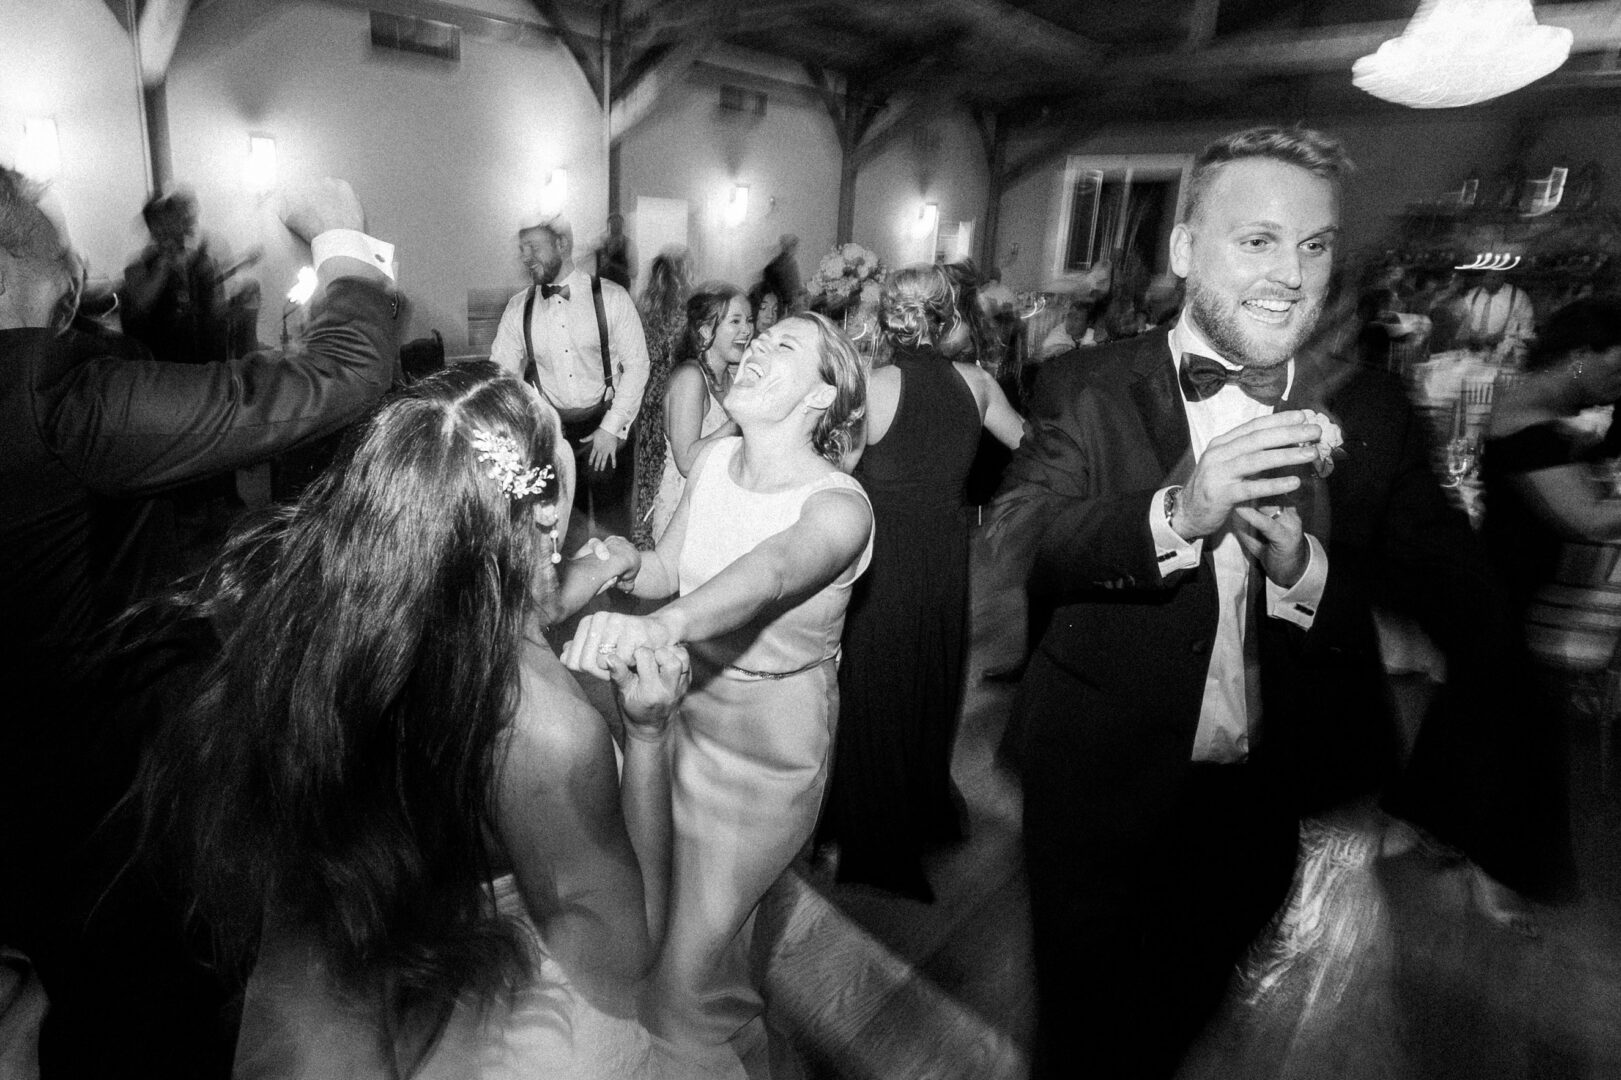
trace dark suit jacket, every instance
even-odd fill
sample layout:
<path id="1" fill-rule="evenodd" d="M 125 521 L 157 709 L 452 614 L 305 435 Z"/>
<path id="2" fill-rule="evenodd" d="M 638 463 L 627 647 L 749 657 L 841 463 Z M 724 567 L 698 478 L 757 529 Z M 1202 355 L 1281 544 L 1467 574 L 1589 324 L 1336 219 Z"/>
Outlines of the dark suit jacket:
<path id="1" fill-rule="evenodd" d="M 96 626 L 100 576 L 91 544 L 99 498 L 140 496 L 250 464 L 348 424 L 388 389 L 395 376 L 398 348 L 392 291 L 358 278 L 338 277 L 318 294 L 298 353 L 261 352 L 230 362 L 202 365 L 156 362 L 127 340 L 30 328 L 0 331 L 0 650 L 7 670 L 33 677 L 59 676 Z"/>
<path id="2" fill-rule="evenodd" d="M 1161 578 L 1149 529 L 1150 500 L 1161 487 L 1184 480 L 1193 469 L 1187 423 L 1163 329 L 1114 345 L 1071 353 L 1044 364 L 1029 409 L 1034 433 L 1021 446 L 1007 474 L 991 526 L 992 539 L 1013 558 L 1028 553 L 1032 602 L 1052 611 L 1038 650 L 1046 662 L 1034 665 L 1021 702 L 1025 710 L 1062 710 L 1077 730 L 1068 776 L 1109 806 L 1156 799 L 1188 766 L 1218 617 L 1215 575 L 1208 546 L 1199 566 Z M 1399 384 L 1377 372 L 1331 361 L 1301 360 L 1288 406 L 1321 408 L 1340 422 L 1348 451 L 1327 481 L 1311 478 L 1299 494 L 1305 524 L 1329 552 L 1327 585 L 1311 631 L 1258 614 L 1263 720 L 1251 761 L 1285 779 L 1302 809 L 1326 804 L 1385 778 L 1394 764 L 1394 735 L 1369 604 L 1370 597 L 1427 588 L 1426 573 L 1455 583 L 1460 573 L 1484 576 L 1484 563 L 1459 568 L 1455 555 L 1477 550 L 1463 516 L 1448 507 L 1429 468 L 1426 431 L 1410 409 Z"/>

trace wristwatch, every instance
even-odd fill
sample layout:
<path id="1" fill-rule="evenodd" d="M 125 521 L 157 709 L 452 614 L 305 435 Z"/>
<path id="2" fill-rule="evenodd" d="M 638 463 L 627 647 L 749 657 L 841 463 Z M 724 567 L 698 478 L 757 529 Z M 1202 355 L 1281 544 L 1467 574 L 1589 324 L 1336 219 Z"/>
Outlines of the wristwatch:
<path id="1" fill-rule="evenodd" d="M 1175 533 L 1172 523 L 1182 487 L 1178 485 L 1167 487 L 1163 499 L 1163 511 L 1167 527 L 1171 527 Z"/>

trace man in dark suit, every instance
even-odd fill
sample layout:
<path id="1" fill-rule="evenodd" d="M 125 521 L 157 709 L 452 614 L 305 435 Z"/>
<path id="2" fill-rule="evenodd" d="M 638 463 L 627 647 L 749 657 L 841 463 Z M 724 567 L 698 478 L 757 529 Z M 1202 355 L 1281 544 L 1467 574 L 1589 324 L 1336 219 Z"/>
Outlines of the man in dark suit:
<path id="1" fill-rule="evenodd" d="M 27 954 L 51 1001 L 41 1040 L 41 1072 L 52 1077 L 227 1075 L 235 1036 L 216 975 L 191 958 L 177 909 L 132 862 L 131 815 L 112 816 L 138 765 L 147 712 L 164 707 L 157 687 L 121 686 L 113 706 L 89 692 L 100 632 L 137 590 L 115 567 L 141 539 L 127 532 L 108 536 L 108 500 L 135 498 L 251 464 L 337 430 L 361 416 L 394 381 L 398 352 L 391 246 L 364 234 L 363 209 L 347 182 L 329 180 L 283 197 L 282 220 L 309 247 L 321 284 L 298 348 L 202 365 L 158 361 L 128 339 L 85 333 L 73 328 L 83 269 L 58 225 L 38 206 L 39 191 L 19 174 L 0 167 L 0 679 L 7 701 L 0 727 L 0 941 Z"/>
<path id="2" fill-rule="evenodd" d="M 1298 816 L 1308 799 L 1319 805 L 1366 783 L 1390 764 L 1390 745 L 1375 717 L 1388 715 L 1366 589 L 1392 553 L 1413 566 L 1427 565 L 1425 526 L 1467 545 L 1467 525 L 1442 502 L 1426 463 L 1425 437 L 1396 385 L 1346 381 L 1344 367 L 1308 356 L 1329 292 L 1338 229 L 1340 182 L 1351 166 L 1336 142 L 1310 130 L 1254 129 L 1217 141 L 1198 157 L 1171 250 L 1172 269 L 1187 281 L 1188 305 L 1174 327 L 1044 364 L 1029 408 L 1034 434 L 1019 448 L 999 499 L 992 535 L 1031 547 L 1031 595 L 1053 612 L 1025 677 L 1014 721 L 1023 732 L 1024 830 L 1040 1003 L 1034 1075 L 1169 1076 L 1220 999 L 1235 962 L 1285 899 L 1295 862 Z M 1310 407 L 1337 417 L 1349 452 L 1331 465 L 1318 452 L 1334 426 Z M 1331 561 L 1326 543 L 1331 503 L 1339 541 L 1341 512 L 1353 514 Z"/>

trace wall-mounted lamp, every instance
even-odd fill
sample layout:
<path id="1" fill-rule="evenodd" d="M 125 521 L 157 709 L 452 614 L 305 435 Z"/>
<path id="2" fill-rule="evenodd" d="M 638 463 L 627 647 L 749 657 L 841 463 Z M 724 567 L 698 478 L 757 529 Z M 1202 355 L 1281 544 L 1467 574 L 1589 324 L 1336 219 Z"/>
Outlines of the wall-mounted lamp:
<path id="1" fill-rule="evenodd" d="M 250 191 L 263 193 L 273 189 L 277 182 L 277 156 L 275 139 L 269 136 L 255 135 L 249 137 L 249 147 L 244 174 L 245 184 Z"/>
<path id="2" fill-rule="evenodd" d="M 926 239 L 934 233 L 938 224 L 939 216 L 938 203 L 924 203 L 920 208 L 917 218 L 914 224 L 914 236 L 919 239 Z"/>
<path id="3" fill-rule="evenodd" d="M 56 122 L 49 118 L 25 118 L 24 123 L 24 136 L 17 163 L 19 171 L 36 180 L 44 181 L 54 178 L 60 170 L 60 150 Z"/>
<path id="4" fill-rule="evenodd" d="M 568 175 L 566 169 L 558 168 L 551 171 L 539 194 L 538 208 L 543 218 L 550 218 L 562 213 L 567 203 L 568 185 Z"/>
<path id="5" fill-rule="evenodd" d="M 736 184 L 731 188 L 725 210 L 725 221 L 728 226 L 735 227 L 741 224 L 745 220 L 747 212 L 749 195 L 749 186 L 741 184 Z"/>
<path id="6" fill-rule="evenodd" d="M 289 347 L 291 338 L 288 323 L 289 316 L 299 307 L 308 302 L 317 288 L 318 277 L 314 267 L 306 266 L 299 269 L 295 282 L 286 295 L 286 301 L 282 317 L 281 344 L 284 350 Z"/>

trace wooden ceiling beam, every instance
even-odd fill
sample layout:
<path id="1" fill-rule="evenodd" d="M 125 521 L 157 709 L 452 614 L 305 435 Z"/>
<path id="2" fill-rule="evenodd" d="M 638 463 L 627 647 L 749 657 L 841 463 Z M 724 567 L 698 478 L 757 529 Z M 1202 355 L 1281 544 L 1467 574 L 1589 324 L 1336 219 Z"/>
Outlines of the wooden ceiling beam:
<path id="1" fill-rule="evenodd" d="M 1184 51 L 1196 51 L 1207 47 L 1216 35 L 1220 0 L 1195 0 L 1190 12 L 1188 34 L 1183 44 Z"/>
<path id="2" fill-rule="evenodd" d="M 604 105 L 608 103 L 608 89 L 604 84 L 602 65 L 591 45 L 596 44 L 577 32 L 563 18 L 557 0 L 531 0 L 532 4 L 545 21 L 557 32 L 566 49 L 570 53 L 599 103 Z"/>
<path id="3" fill-rule="evenodd" d="M 1100 114 L 1088 114 L 1071 119 L 1030 147 L 1015 161 L 1008 164 L 1002 172 L 1002 185 L 1004 190 L 1013 186 L 1028 175 L 1059 157 L 1072 151 L 1074 147 L 1103 126 L 1107 122 Z"/>
<path id="4" fill-rule="evenodd" d="M 704 4 L 688 0 L 663 0 L 647 7 L 626 23 L 645 44 L 654 44 L 682 40 L 694 33 L 710 33 L 719 37 L 745 30 L 749 32 L 778 31 L 802 26 L 807 18 L 827 10 L 827 0 L 773 0 L 749 5 L 746 9 L 735 0 Z"/>
<path id="5" fill-rule="evenodd" d="M 137 20 L 136 34 L 139 42 L 140 67 L 143 83 L 150 87 L 163 82 L 182 33 L 190 5 L 190 0 L 147 0 Z"/>
<path id="6" fill-rule="evenodd" d="M 668 50 L 652 65 L 641 70 L 634 79 L 615 86 L 614 107 L 610 112 L 610 141 L 617 143 L 674 99 L 687 82 L 687 75 L 712 44 L 704 38 L 696 38 Z"/>
<path id="7" fill-rule="evenodd" d="M 1026 52 L 1039 51 L 1046 54 L 1049 62 L 1087 66 L 1096 65 L 1105 59 L 1106 53 L 1103 47 L 1078 33 L 1005 0 L 938 0 L 944 8 L 971 20 L 981 33 L 1016 41 Z"/>

